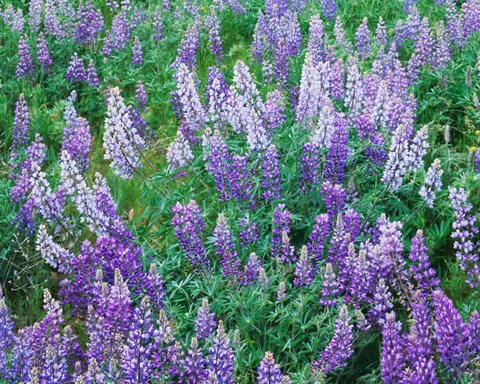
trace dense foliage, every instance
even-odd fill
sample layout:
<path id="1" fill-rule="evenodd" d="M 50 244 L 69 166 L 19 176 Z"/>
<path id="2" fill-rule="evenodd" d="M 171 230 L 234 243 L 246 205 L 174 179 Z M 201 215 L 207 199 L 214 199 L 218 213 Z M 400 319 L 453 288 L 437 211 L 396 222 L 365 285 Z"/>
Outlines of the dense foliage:
<path id="1" fill-rule="evenodd" d="M 480 44 L 480 0 L 424 0 L 386 1 L 324 0 L 214 0 L 143 2 L 136 0 L 12 0 L 0 9 L 0 122 L 2 129 L 0 197 L 0 381 L 7 383 L 330 383 L 471 383 L 480 381 L 480 234 L 477 222 L 480 200 Z"/>

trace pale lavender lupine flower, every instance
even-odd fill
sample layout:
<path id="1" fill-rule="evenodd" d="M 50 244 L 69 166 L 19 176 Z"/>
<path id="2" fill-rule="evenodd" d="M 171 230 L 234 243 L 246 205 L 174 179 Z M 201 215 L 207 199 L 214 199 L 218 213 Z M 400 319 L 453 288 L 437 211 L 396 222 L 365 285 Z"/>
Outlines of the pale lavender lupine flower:
<path id="1" fill-rule="evenodd" d="M 136 171 L 142 166 L 139 158 L 141 150 L 145 148 L 145 143 L 133 124 L 118 87 L 110 88 L 110 94 L 108 99 L 107 116 L 105 122 L 105 126 L 104 141 L 103 145 L 106 151 L 104 157 L 107 160 L 113 160 L 111 166 L 116 174 L 123 178 L 131 178 Z"/>
<path id="2" fill-rule="evenodd" d="M 433 203 L 435 198 L 435 194 L 441 190 L 442 184 L 441 178 L 443 174 L 443 170 L 441 168 L 440 160 L 436 158 L 429 168 L 427 172 L 424 181 L 424 185 L 420 188 L 419 194 L 425 202 L 428 207 L 433 208 Z"/>
<path id="3" fill-rule="evenodd" d="M 455 221 L 452 225 L 453 230 L 451 237 L 455 240 L 454 243 L 455 254 L 460 264 L 460 268 L 467 274 L 466 281 L 472 288 L 478 286 L 480 282 L 480 265 L 478 253 L 479 249 L 475 239 L 479 231 L 475 225 L 476 218 L 472 213 L 473 206 L 467 200 L 467 196 L 463 188 L 459 188 L 449 187 L 449 198 L 453 207 L 455 215 Z"/>

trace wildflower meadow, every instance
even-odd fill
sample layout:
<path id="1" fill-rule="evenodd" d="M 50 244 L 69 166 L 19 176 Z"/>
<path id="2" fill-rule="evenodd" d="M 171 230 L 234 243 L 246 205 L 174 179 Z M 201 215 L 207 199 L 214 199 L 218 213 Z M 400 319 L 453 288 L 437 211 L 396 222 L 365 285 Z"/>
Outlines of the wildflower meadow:
<path id="1" fill-rule="evenodd" d="M 368 383 L 401 384 L 480 383 L 480 0 L 3 0 L 0 9 L 0 383 L 46 384 L 161 383 L 211 384 Z"/>

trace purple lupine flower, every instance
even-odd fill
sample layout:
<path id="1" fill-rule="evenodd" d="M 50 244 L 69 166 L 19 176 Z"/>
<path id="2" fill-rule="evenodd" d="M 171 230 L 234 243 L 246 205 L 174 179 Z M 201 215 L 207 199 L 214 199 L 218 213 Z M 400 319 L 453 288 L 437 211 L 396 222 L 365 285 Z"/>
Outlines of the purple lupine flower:
<path id="1" fill-rule="evenodd" d="M 155 330 L 153 326 L 151 305 L 148 297 L 144 297 L 141 302 L 139 307 L 135 308 L 133 313 L 131 329 L 129 333 L 127 342 L 123 350 L 122 355 L 121 368 L 123 372 L 123 382 L 130 384 L 142 382 L 148 382 L 150 376 L 153 372 L 152 356 L 154 345 L 153 340 L 155 336 Z"/>
<path id="2" fill-rule="evenodd" d="M 70 252 L 54 242 L 53 238 L 47 232 L 45 225 L 41 224 L 37 235 L 36 244 L 36 251 L 40 254 L 47 264 L 56 269 L 62 273 L 69 273 L 71 270 L 72 261 L 74 257 Z"/>
<path id="3" fill-rule="evenodd" d="M 47 46 L 46 41 L 42 32 L 41 31 L 37 40 L 37 54 L 36 52 L 37 61 L 39 65 L 44 73 L 48 73 L 53 62 L 50 56 L 50 54 Z"/>
<path id="4" fill-rule="evenodd" d="M 33 354 L 33 349 L 31 348 L 33 341 L 33 327 L 27 327 L 19 330 L 17 334 L 16 342 L 12 349 L 12 363 L 8 378 L 16 380 L 22 380 L 26 382 L 30 379 L 30 371 L 31 361 Z"/>
<path id="5" fill-rule="evenodd" d="M 218 326 L 216 335 L 212 338 L 212 344 L 208 351 L 210 356 L 207 361 L 209 375 L 215 375 L 218 384 L 233 384 L 233 352 L 230 346 L 230 341 L 228 336 L 225 331 L 224 325 L 222 320 L 220 320 Z"/>
<path id="6" fill-rule="evenodd" d="M 463 36 L 461 14 L 458 13 L 455 1 L 451 0 L 444 0 L 445 4 L 445 8 L 446 28 L 449 39 L 451 41 L 456 45 L 459 46 L 463 44 Z"/>
<path id="7" fill-rule="evenodd" d="M 126 47 L 131 35 L 131 31 L 128 18 L 125 10 L 121 10 L 117 15 L 115 15 L 112 21 L 110 33 L 107 36 L 107 41 L 109 46 L 113 49 L 122 50 Z"/>
<path id="8" fill-rule="evenodd" d="M 147 101 L 147 95 L 145 89 L 145 85 L 140 81 L 139 80 L 136 84 L 135 91 L 135 97 L 137 105 L 137 110 L 141 112 L 145 110 L 146 109 Z"/>
<path id="9" fill-rule="evenodd" d="M 87 70 L 87 83 L 89 87 L 96 87 L 100 84 L 97 72 L 92 58 L 91 60 L 90 58 L 89 63 Z"/>
<path id="10" fill-rule="evenodd" d="M 290 217 L 290 212 L 286 209 L 284 204 L 279 204 L 276 208 L 273 214 L 271 245 L 271 257 L 273 260 L 277 259 L 281 257 L 282 235 L 283 232 L 289 233 Z"/>
<path id="11" fill-rule="evenodd" d="M 15 344 L 15 337 L 13 331 L 14 325 L 11 319 L 10 314 L 3 295 L 3 291 L 4 290 L 0 289 L 0 377 L 7 380 L 11 373 L 8 364 L 8 354 L 10 350 Z"/>
<path id="12" fill-rule="evenodd" d="M 282 379 L 283 377 L 278 364 L 276 363 L 272 353 L 267 351 L 264 357 L 261 361 L 257 369 L 257 384 L 278 384 L 282 383 Z"/>
<path id="13" fill-rule="evenodd" d="M 313 278 L 314 272 L 312 268 L 310 257 L 306 246 L 303 246 L 301 250 L 300 256 L 298 261 L 296 267 L 294 274 L 295 277 L 293 283 L 296 286 L 307 286 L 311 284 Z"/>
<path id="14" fill-rule="evenodd" d="M 249 174 L 247 156 L 234 155 L 232 159 L 231 168 L 230 180 L 231 186 L 231 197 L 239 200 L 244 199 L 248 199 L 250 195 Z"/>
<path id="15" fill-rule="evenodd" d="M 383 213 L 377 221 L 377 226 L 379 233 L 379 250 L 378 257 L 375 261 L 374 269 L 377 276 L 385 279 L 389 282 L 390 286 L 396 290 L 399 295 L 408 297 L 411 293 L 405 268 L 405 261 L 402 255 L 403 247 L 401 236 L 402 223 L 398 221 L 389 221 Z"/>
<path id="16" fill-rule="evenodd" d="M 165 293 L 164 288 L 164 283 L 161 275 L 157 273 L 156 266 L 154 263 L 150 264 L 148 273 L 146 276 L 144 285 L 144 290 L 149 299 L 152 306 L 155 311 L 161 310 L 164 306 Z"/>
<path id="17" fill-rule="evenodd" d="M 181 108 L 182 115 L 184 116 L 186 122 L 193 131 L 201 128 L 207 119 L 206 113 L 199 97 L 195 84 L 196 82 L 193 74 L 184 63 L 180 63 L 175 75 L 176 83 L 176 95 Z"/>
<path id="18" fill-rule="evenodd" d="M 285 120 L 285 109 L 283 95 L 278 89 L 267 94 L 266 101 L 264 105 L 264 113 L 263 118 L 266 124 L 268 131 L 272 131 L 282 125 Z"/>
<path id="19" fill-rule="evenodd" d="M 242 285 L 249 285 L 254 284 L 259 280 L 259 276 L 261 268 L 261 262 L 253 251 L 249 256 L 249 257 L 244 269 L 243 280 Z"/>
<path id="20" fill-rule="evenodd" d="M 440 160 L 436 158 L 429 168 L 427 172 L 424 181 L 424 185 L 420 188 L 419 194 L 425 202 L 428 207 L 433 208 L 433 204 L 435 197 L 435 193 L 441 190 L 442 184 L 441 178 L 443 174 L 443 170 L 441 168 Z"/>
<path id="21" fill-rule="evenodd" d="M 415 49 L 415 53 L 417 56 L 418 62 L 421 67 L 427 64 L 427 63 L 432 64 L 435 59 L 435 41 L 432 30 L 428 24 L 428 20 L 425 16 L 422 20 L 418 26 L 418 32 L 414 41 Z"/>
<path id="22" fill-rule="evenodd" d="M 373 284 L 374 277 L 371 272 L 371 266 L 369 260 L 367 260 L 365 250 L 361 249 L 357 255 L 353 242 L 350 242 L 348 250 L 347 262 L 346 268 L 350 273 L 348 285 L 346 287 L 347 293 L 346 291 L 345 302 L 363 302 L 367 301 L 367 295 L 371 292 Z"/>
<path id="23" fill-rule="evenodd" d="M 374 292 L 373 297 L 372 307 L 369 313 L 369 319 L 372 324 L 384 325 L 386 317 L 389 311 L 393 308 L 393 304 L 391 302 L 392 295 L 388 288 L 386 284 L 385 279 L 380 278 Z"/>
<path id="24" fill-rule="evenodd" d="M 214 232 L 214 245 L 217 253 L 220 257 L 221 273 L 225 278 L 233 278 L 239 275 L 239 269 L 240 265 L 237 254 L 232 241 L 229 227 L 226 221 L 223 213 L 220 213 L 218 217 L 216 226 Z"/>
<path id="25" fill-rule="evenodd" d="M 467 200 L 467 196 L 463 188 L 459 188 L 449 187 L 449 198 L 453 207 L 455 215 L 455 221 L 452 225 L 453 232 L 451 236 L 454 240 L 455 255 L 460 264 L 460 268 L 466 273 L 466 282 L 472 287 L 476 287 L 480 282 L 480 266 L 478 252 L 478 244 L 475 243 L 475 238 L 479 231 L 475 225 L 476 217 L 471 213 L 473 206 Z"/>
<path id="26" fill-rule="evenodd" d="M 31 372 L 38 372 L 41 376 L 45 378 L 45 382 L 51 382 L 66 383 L 68 379 L 67 355 L 68 351 L 65 347 L 70 347 L 62 343 L 62 337 L 59 329 L 63 322 L 62 317 L 62 310 L 59 302 L 53 299 L 48 290 L 44 290 L 44 308 L 47 314 L 41 321 L 33 326 L 33 338 L 31 346 L 33 353 L 31 360 Z"/>
<path id="27" fill-rule="evenodd" d="M 348 261 L 349 244 L 355 240 L 353 235 L 345 225 L 342 215 L 338 214 L 331 240 L 330 248 L 328 253 L 327 262 L 335 266 L 338 272 L 338 280 L 341 287 L 343 288 L 347 282 L 350 274 L 347 261 Z"/>
<path id="28" fill-rule="evenodd" d="M 140 158 L 141 150 L 145 148 L 145 143 L 132 122 L 129 111 L 125 104 L 118 87 L 109 89 L 110 94 L 108 99 L 107 116 L 105 122 L 104 145 L 105 151 L 104 158 L 107 160 L 113 160 L 111 166 L 116 174 L 122 178 L 132 178 L 133 172 L 137 172 L 141 165 Z"/>
<path id="29" fill-rule="evenodd" d="M 304 194 L 309 193 L 318 185 L 320 179 L 319 164 L 319 152 L 317 147 L 310 142 L 308 142 L 303 145 L 303 149 L 302 154 L 300 160 L 300 173 L 299 180 L 300 188 Z"/>
<path id="30" fill-rule="evenodd" d="M 355 36 L 357 52 L 359 53 L 360 57 L 364 58 L 370 55 L 371 51 L 370 42 L 371 39 L 370 34 L 368 27 L 368 18 L 363 18 L 362 22 L 356 31 Z"/>
<path id="31" fill-rule="evenodd" d="M 85 118 L 77 116 L 73 103 L 76 98 L 76 92 L 72 90 L 72 93 L 69 97 L 65 110 L 64 116 L 66 121 L 66 126 L 63 132 L 61 151 L 67 151 L 71 157 L 78 165 L 81 172 L 85 171 L 88 167 L 88 156 L 90 152 L 92 138 L 88 122 Z"/>
<path id="32" fill-rule="evenodd" d="M 12 131 L 12 145 L 11 149 L 12 155 L 16 156 L 21 149 L 28 143 L 29 127 L 29 113 L 27 104 L 24 96 L 22 92 L 19 97 L 19 98 L 15 105 L 14 121 Z"/>
<path id="33" fill-rule="evenodd" d="M 278 42 L 275 48 L 274 55 L 274 70 L 276 79 L 276 83 L 283 89 L 287 88 L 289 76 L 289 68 L 288 61 L 289 53 L 287 45 L 287 41 L 282 37 Z"/>
<path id="34" fill-rule="evenodd" d="M 10 197 L 11 201 L 17 203 L 24 199 L 26 199 L 32 187 L 32 181 L 31 177 L 33 173 L 32 166 L 34 164 L 42 164 L 46 156 L 46 147 L 43 143 L 40 135 L 36 134 L 34 141 L 29 146 L 26 150 L 26 158 L 20 166 L 19 173 L 11 176 L 14 180 L 14 185 L 10 191 Z"/>
<path id="35" fill-rule="evenodd" d="M 110 359 L 120 360 L 132 326 L 133 311 L 129 288 L 122 277 L 120 271 L 116 269 L 114 275 L 114 280 L 113 285 L 105 284 L 104 288 L 100 288 L 99 297 L 95 297 L 93 302 L 94 304 L 89 306 L 86 322 L 86 326 L 88 338 L 87 345 L 87 359 L 95 359 L 99 366 L 105 365 L 105 373 L 115 377 L 117 366 L 109 366 Z"/>
<path id="36" fill-rule="evenodd" d="M 327 160 L 325 167 L 325 178 L 334 183 L 341 183 L 344 177 L 344 168 L 346 160 L 348 156 L 348 149 L 347 144 L 348 138 L 347 123 L 345 119 L 341 118 L 334 119 L 334 129 L 328 149 Z"/>
<path id="37" fill-rule="evenodd" d="M 42 13 L 43 4 L 43 0 L 32 0 L 29 4 L 28 21 L 30 28 L 31 32 L 37 33 L 40 28 Z"/>
<path id="38" fill-rule="evenodd" d="M 100 10 L 96 10 L 91 0 L 86 0 L 86 2 L 79 5 L 77 12 L 77 20 L 73 34 L 76 42 L 81 44 L 83 43 L 92 44 L 100 33 L 104 30 L 104 21 L 103 16 Z"/>
<path id="39" fill-rule="evenodd" d="M 245 247 L 256 242 L 258 239 L 258 235 L 257 226 L 255 222 L 251 222 L 247 215 L 247 218 L 242 218 L 239 220 L 240 234 L 239 232 L 240 246 Z"/>
<path id="40" fill-rule="evenodd" d="M 220 200 L 227 200 L 233 197 L 231 181 L 230 177 L 232 172 L 231 159 L 227 146 L 219 131 L 216 130 L 213 134 L 204 133 L 203 140 L 205 167 L 208 173 L 214 178 L 216 189 L 220 194 Z"/>
<path id="41" fill-rule="evenodd" d="M 462 25 L 463 39 L 466 40 L 473 33 L 477 32 L 480 28 L 479 26 L 480 22 L 480 8 L 478 4 L 478 1 L 474 0 L 468 0 L 462 3 L 461 10 L 461 21 Z"/>
<path id="42" fill-rule="evenodd" d="M 186 30 L 183 38 L 177 50 L 177 57 L 175 61 L 172 65 L 173 67 L 177 67 L 181 64 L 184 64 L 190 70 L 194 68 L 196 64 L 196 53 L 198 48 L 199 40 L 199 30 L 198 23 L 193 22 L 189 24 Z"/>
<path id="43" fill-rule="evenodd" d="M 30 53 L 30 48 L 26 41 L 26 36 L 20 36 L 18 44 L 18 53 L 19 59 L 16 68 L 16 75 L 17 79 L 25 78 L 32 76 L 35 72 L 32 61 Z"/>
<path id="44" fill-rule="evenodd" d="M 328 20 L 334 20 L 335 16 L 338 6 L 335 0 L 321 0 L 320 4 L 323 16 Z"/>
<path id="45" fill-rule="evenodd" d="M 396 129 L 392 139 L 392 143 L 391 143 L 387 161 L 382 178 L 382 182 L 386 185 L 386 188 L 392 191 L 396 191 L 402 185 L 404 176 L 408 170 L 409 160 L 405 159 L 405 155 L 408 151 L 408 145 L 405 128 L 401 125 Z"/>
<path id="46" fill-rule="evenodd" d="M 174 216 L 172 220 L 172 225 L 180 246 L 183 251 L 186 255 L 189 262 L 197 269 L 208 267 L 210 263 L 205 254 L 205 251 L 200 238 L 201 233 L 205 227 L 202 219 L 200 215 L 201 211 L 197 204 L 193 199 L 188 204 L 184 205 L 178 202 L 175 205 L 172 209 Z"/>
<path id="47" fill-rule="evenodd" d="M 152 22 L 152 30 L 151 39 L 154 41 L 161 41 L 163 38 L 163 23 L 162 19 L 161 10 L 159 6 L 155 10 Z"/>
<path id="48" fill-rule="evenodd" d="M 327 263 L 321 272 L 322 278 L 322 284 L 321 293 L 320 304 L 324 306 L 336 306 L 339 294 L 341 293 L 340 285 L 332 265 L 333 264 Z"/>
<path id="49" fill-rule="evenodd" d="M 58 38 L 62 38 L 63 34 L 61 28 L 60 23 L 57 17 L 57 11 L 56 2 L 53 0 L 46 0 L 45 3 L 44 26 L 44 31 L 46 35 L 50 35 Z"/>
<path id="50" fill-rule="evenodd" d="M 480 352 L 480 314 L 475 309 L 470 315 L 468 327 L 468 343 L 470 355 L 471 359 L 475 359 L 475 358 Z"/>
<path id="51" fill-rule="evenodd" d="M 79 255 L 74 258 L 72 266 L 73 271 L 62 284 L 62 289 L 60 293 L 65 302 L 72 305 L 73 314 L 79 312 L 83 314 L 87 308 L 101 293 L 95 293 L 95 288 L 97 284 L 100 290 L 103 282 L 110 284 L 115 282 L 115 271 L 117 270 L 121 277 L 125 276 L 126 282 L 136 297 L 147 295 L 152 298 L 152 304 L 159 305 L 153 301 L 159 299 L 151 293 L 152 288 L 159 289 L 158 282 L 154 282 L 142 269 L 142 264 L 140 263 L 141 249 L 131 243 L 132 235 L 127 232 L 126 236 L 120 232 L 114 236 L 99 236 L 94 246 L 85 241 L 81 247 Z M 94 278 L 99 270 L 103 271 L 101 279 L 96 283 Z M 162 292 L 155 292 L 156 296 Z"/>
<path id="52" fill-rule="evenodd" d="M 168 146 L 166 156 L 168 165 L 171 169 L 175 169 L 182 168 L 189 164 L 194 158 L 189 142 L 185 138 L 180 129 L 177 133 L 176 139 Z"/>
<path id="53" fill-rule="evenodd" d="M 214 331 L 217 326 L 217 323 L 215 319 L 215 314 L 211 313 L 209 307 L 208 299 L 203 299 L 202 304 L 199 308 L 196 321 L 195 319 L 195 332 L 197 339 L 207 339 Z"/>
<path id="54" fill-rule="evenodd" d="M 137 66 L 141 66 L 143 63 L 143 59 L 142 46 L 138 36 L 136 36 L 133 43 L 132 48 L 132 65 Z"/>
<path id="55" fill-rule="evenodd" d="M 351 317 L 346 306 L 344 304 L 340 309 L 340 311 L 337 319 L 335 322 L 334 334 L 332 338 L 324 351 L 320 354 L 320 358 L 312 364 L 312 368 L 320 370 L 323 374 L 328 374 L 341 367 L 345 367 L 349 358 L 352 356 L 353 352 L 352 343 L 353 345 L 353 325 L 350 324 L 351 320 Z"/>
<path id="56" fill-rule="evenodd" d="M 313 258 L 317 263 L 322 260 L 323 256 L 323 252 L 325 241 L 328 237 L 330 233 L 330 218 L 328 214 L 321 214 L 315 217 L 315 222 L 312 228 L 312 232 L 309 236 L 307 247 L 308 251 Z"/>
<path id="57" fill-rule="evenodd" d="M 266 200 L 272 200 L 280 198 L 281 194 L 280 181 L 279 156 L 276 150 L 275 145 L 271 144 L 265 151 L 263 155 L 262 170 L 262 178 L 261 182 L 262 188 L 262 198 Z"/>
<path id="58" fill-rule="evenodd" d="M 416 292 L 411 305 L 412 309 L 411 315 L 414 320 L 409 333 L 405 339 L 405 351 L 406 363 L 410 365 L 404 372 L 404 377 L 412 383 L 427 383 L 438 384 L 435 371 L 435 362 L 432 357 L 433 349 L 433 339 L 431 329 L 432 320 L 430 314 L 430 308 L 420 292 Z"/>
<path id="59" fill-rule="evenodd" d="M 239 0 L 226 0 L 226 2 L 234 14 L 238 16 L 245 14 L 246 12 L 245 8 L 243 6 Z"/>
<path id="60" fill-rule="evenodd" d="M 199 348 L 198 341 L 196 337 L 192 337 L 192 339 L 185 360 L 185 368 L 187 380 L 187 384 L 199 384 L 204 383 L 207 378 L 206 362 L 203 356 L 201 349 Z"/>
<path id="61" fill-rule="evenodd" d="M 465 368 L 464 364 L 468 358 L 468 354 L 466 350 L 466 344 L 468 339 L 467 326 L 463 321 L 460 315 L 449 298 L 439 288 L 432 293 L 433 303 L 433 307 L 435 318 L 434 329 L 435 337 L 437 344 L 437 351 L 440 356 L 440 360 L 447 368 L 456 372 L 463 372 Z"/>
<path id="62" fill-rule="evenodd" d="M 281 240 L 279 252 L 279 257 L 275 260 L 278 262 L 284 263 L 288 263 L 295 260 L 294 247 L 290 245 L 290 240 L 289 235 L 286 231 L 282 231 L 281 238 Z"/>
<path id="63" fill-rule="evenodd" d="M 395 384 L 401 382 L 403 368 L 404 366 L 404 352 L 400 334 L 401 328 L 401 323 L 395 321 L 395 313 L 391 312 L 387 314 L 381 331 L 382 335 L 382 344 L 380 368 L 382 382 L 386 384 Z"/>
<path id="64" fill-rule="evenodd" d="M 451 62 L 452 57 L 451 46 L 451 42 L 444 25 L 442 20 L 436 26 L 437 43 L 435 53 L 435 57 L 432 64 L 435 68 L 441 68 L 439 69 L 445 68 L 448 63 Z"/>
<path id="65" fill-rule="evenodd" d="M 337 217 L 337 214 L 343 211 L 345 205 L 346 195 L 345 189 L 339 184 L 334 184 L 329 181 L 324 181 L 321 186 L 321 191 L 320 191 L 323 196 L 323 201 L 327 209 L 328 215 L 333 218 Z"/>
<path id="66" fill-rule="evenodd" d="M 415 264 L 410 265 L 409 271 L 413 276 L 417 284 L 418 288 L 425 292 L 429 292 L 439 286 L 439 280 L 437 277 L 436 272 L 430 265 L 427 253 L 427 248 L 425 245 L 425 239 L 421 230 L 418 230 L 416 234 L 412 239 L 412 241 L 409 256 L 410 261 Z"/>
<path id="67" fill-rule="evenodd" d="M 211 5 L 211 14 L 206 18 L 205 25 L 208 31 L 209 41 L 209 45 L 210 53 L 213 55 L 217 62 L 221 62 L 223 59 L 223 53 L 221 40 L 220 35 L 220 23 L 216 11 L 215 6 Z"/>
<path id="68" fill-rule="evenodd" d="M 478 149 L 477 148 L 475 155 L 475 168 L 476 172 L 480 173 L 480 150 Z M 479 63 L 479 67 L 480 69 L 480 65 Z"/>
<path id="69" fill-rule="evenodd" d="M 78 57 L 76 51 L 72 56 L 69 63 L 65 76 L 66 79 L 71 82 L 74 83 L 82 82 L 87 80 L 87 74 L 85 69 L 84 64 L 82 59 Z"/>
<path id="70" fill-rule="evenodd" d="M 325 60 L 324 30 L 322 21 L 319 15 L 315 15 L 311 17 L 309 25 L 309 37 L 308 44 L 307 48 L 311 55 L 313 65 L 316 66 L 320 62 Z"/>

